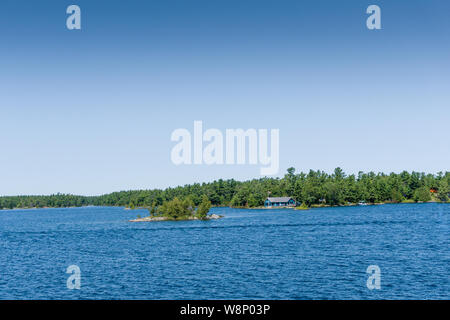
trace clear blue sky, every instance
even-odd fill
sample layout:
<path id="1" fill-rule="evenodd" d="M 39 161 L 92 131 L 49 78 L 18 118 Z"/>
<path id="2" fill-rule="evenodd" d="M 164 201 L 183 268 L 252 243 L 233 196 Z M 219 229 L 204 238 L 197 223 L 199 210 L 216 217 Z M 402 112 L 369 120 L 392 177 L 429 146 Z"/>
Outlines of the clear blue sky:
<path id="1" fill-rule="evenodd" d="M 197 0 L 123 1 L 77 0 L 39 1 L 1 0 L 0 8 L 0 195 L 65 193 L 98 194 L 128 189 L 165 187 L 224 178 L 247 179 L 259 176 L 259 166 L 174 166 L 170 160 L 171 132 L 179 127 L 192 130 L 193 120 L 202 120 L 205 128 L 280 128 L 280 177 L 290 165 L 300 170 L 319 169 L 330 171 L 339 166 L 349 173 L 364 171 L 398 172 L 404 169 L 436 173 L 449 170 L 450 158 L 450 2 L 444 1 L 337 1 Z M 71 4 L 80 5 L 82 12 L 82 31 L 66 30 L 66 7 Z M 371 4 L 380 5 L 382 12 L 382 30 L 371 31 L 366 28 L 366 8 Z"/>

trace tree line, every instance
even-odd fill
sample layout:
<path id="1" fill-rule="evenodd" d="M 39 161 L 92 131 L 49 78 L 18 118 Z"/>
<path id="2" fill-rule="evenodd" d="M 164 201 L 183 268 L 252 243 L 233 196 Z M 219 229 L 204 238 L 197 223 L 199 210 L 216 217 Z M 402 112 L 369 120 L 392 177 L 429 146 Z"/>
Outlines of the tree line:
<path id="1" fill-rule="evenodd" d="M 283 178 L 270 178 L 266 177 L 242 182 L 231 179 L 225 180 L 221 179 L 207 183 L 197 183 L 165 189 L 139 190 L 122 191 L 98 196 L 81 196 L 66 194 L 58 194 L 46 196 L 10 196 L 0 197 L 0 209 L 59 207 L 75 207 L 91 205 L 98 206 L 120 206 L 133 208 L 140 207 L 158 207 L 176 198 L 182 201 L 189 198 L 195 208 L 199 206 L 204 196 L 215 206 L 252 207 L 263 206 L 266 197 L 289 196 L 294 198 L 297 202 L 307 206 L 324 204 L 329 205 L 343 205 L 362 201 L 367 203 L 435 201 L 448 202 L 449 196 L 450 172 L 431 174 L 404 171 L 400 173 L 377 173 L 371 172 L 346 175 L 341 168 L 336 168 L 332 174 L 321 171 L 311 170 L 307 173 L 296 173 L 295 168 L 289 168 Z"/>

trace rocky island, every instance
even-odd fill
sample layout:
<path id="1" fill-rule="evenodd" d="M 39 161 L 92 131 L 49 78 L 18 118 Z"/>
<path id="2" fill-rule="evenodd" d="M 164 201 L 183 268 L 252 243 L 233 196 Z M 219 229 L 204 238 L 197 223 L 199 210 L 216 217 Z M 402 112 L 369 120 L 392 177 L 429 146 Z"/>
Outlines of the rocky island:
<path id="1" fill-rule="evenodd" d="M 176 197 L 173 200 L 164 202 L 161 206 L 157 206 L 153 205 L 148 209 L 150 214 L 149 216 L 130 220 L 130 222 L 141 222 L 164 221 L 196 220 L 209 220 L 222 218 L 222 216 L 214 214 L 208 216 L 208 213 L 211 207 L 211 203 L 205 194 L 197 208 L 191 198 L 188 197 L 182 200 Z"/>
<path id="2" fill-rule="evenodd" d="M 207 217 L 201 219 L 195 216 L 191 217 L 187 217 L 178 219 L 168 218 L 170 217 L 159 216 L 151 217 L 151 216 L 129 220 L 131 222 L 142 222 L 161 221 L 171 221 L 178 220 L 176 221 L 183 220 L 213 220 L 222 218 L 223 216 L 215 214 L 212 214 L 212 215 L 205 216 Z"/>

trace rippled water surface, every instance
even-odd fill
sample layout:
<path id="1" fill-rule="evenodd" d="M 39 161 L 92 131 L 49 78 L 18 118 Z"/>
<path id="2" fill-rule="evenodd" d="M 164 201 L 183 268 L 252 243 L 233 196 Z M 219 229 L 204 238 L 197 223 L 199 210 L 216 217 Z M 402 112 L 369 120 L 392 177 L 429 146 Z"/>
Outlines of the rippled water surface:
<path id="1" fill-rule="evenodd" d="M 0 299 L 298 299 L 450 299 L 450 204 L 403 204 L 370 206 L 314 209 L 307 211 L 296 211 L 287 209 L 269 210 L 246 210 L 223 208 L 215 208 L 211 212 L 224 215 L 223 219 L 211 221 L 163 222 L 132 223 L 127 221 L 139 214 L 146 215 L 146 211 L 99 207 L 0 211 Z M 369 265 L 378 265 L 381 270 L 381 290 L 369 290 L 366 286 L 367 277 L 366 270 Z M 81 290 L 67 290 L 67 267 L 74 264 L 81 268 Z"/>

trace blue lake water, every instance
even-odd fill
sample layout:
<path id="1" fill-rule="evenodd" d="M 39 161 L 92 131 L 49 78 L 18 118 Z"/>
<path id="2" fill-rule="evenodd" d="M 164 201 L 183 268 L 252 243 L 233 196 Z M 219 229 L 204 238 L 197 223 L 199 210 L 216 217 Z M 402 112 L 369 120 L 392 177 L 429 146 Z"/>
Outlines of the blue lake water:
<path id="1" fill-rule="evenodd" d="M 387 205 L 315 209 L 307 211 L 296 211 L 287 209 L 269 210 L 247 210 L 223 208 L 215 208 L 210 212 L 225 215 L 223 219 L 210 221 L 157 222 L 133 223 L 127 221 L 139 215 L 147 215 L 145 210 L 99 207 L 0 211 L 0 299 L 450 299 L 450 204 L 401 204 Z M 369 265 L 378 265 L 381 270 L 381 290 L 369 290 L 366 285 L 368 275 L 365 271 Z M 81 290 L 69 290 L 65 284 L 70 275 L 65 272 L 69 265 L 78 265 L 81 270 Z"/>

